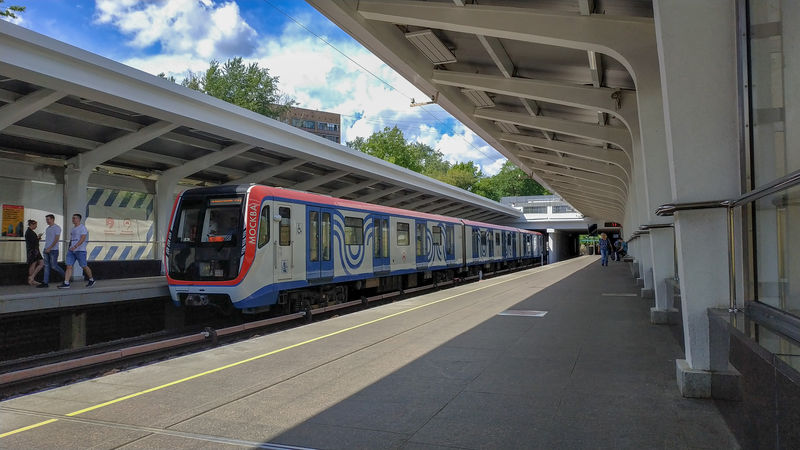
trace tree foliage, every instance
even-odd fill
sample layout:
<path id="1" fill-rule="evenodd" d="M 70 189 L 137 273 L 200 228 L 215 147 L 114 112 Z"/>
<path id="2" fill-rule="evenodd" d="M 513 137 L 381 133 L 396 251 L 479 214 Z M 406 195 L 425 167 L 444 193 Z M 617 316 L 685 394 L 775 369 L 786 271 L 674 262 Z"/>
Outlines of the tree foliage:
<path id="1" fill-rule="evenodd" d="M 402 132 L 397 126 L 373 133 L 369 138 L 359 137 L 346 144 L 352 148 L 460 188 L 494 200 L 509 196 L 521 196 L 547 194 L 546 190 L 508 160 L 499 173 L 493 176 L 485 176 L 473 161 L 452 164 L 445 159 L 442 153 L 425 144 L 417 142 L 411 143 L 407 142 Z"/>
<path id="2" fill-rule="evenodd" d="M 278 77 L 270 76 L 268 68 L 262 68 L 256 63 L 245 64 L 241 57 L 236 57 L 221 63 L 213 59 L 205 72 L 194 73 L 190 72 L 181 83 L 182 85 L 269 117 L 277 118 L 291 106 L 295 104 L 294 100 L 287 97 L 278 90 Z M 158 75 L 166 78 L 162 73 Z"/>
<path id="3" fill-rule="evenodd" d="M 2 3 L 6 0 L 0 0 L 0 17 L 7 17 L 13 19 L 19 18 L 16 14 L 23 13 L 27 7 L 15 5 L 11 5 L 7 7 L 3 7 Z"/>

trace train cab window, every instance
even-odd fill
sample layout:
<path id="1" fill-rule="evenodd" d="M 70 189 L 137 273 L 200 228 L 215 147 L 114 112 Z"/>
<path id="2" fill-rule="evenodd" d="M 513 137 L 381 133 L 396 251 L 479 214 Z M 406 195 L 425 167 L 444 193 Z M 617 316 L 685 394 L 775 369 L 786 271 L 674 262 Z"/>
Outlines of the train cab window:
<path id="1" fill-rule="evenodd" d="M 262 208 L 259 225 L 258 244 L 258 248 L 261 248 L 269 242 L 270 236 L 269 206 L 266 205 Z"/>
<path id="2" fill-rule="evenodd" d="M 323 212 L 321 219 L 321 256 L 323 261 L 331 261 L 331 214 L 327 212 Z"/>
<path id="3" fill-rule="evenodd" d="M 435 227 L 432 227 L 432 244 L 435 245 L 442 245 L 442 231 L 441 227 L 437 226 L 433 226 Z"/>
<path id="4" fill-rule="evenodd" d="M 290 208 L 286 207 L 280 207 L 279 210 L 280 219 L 279 226 L 279 246 L 289 246 L 291 243 L 291 212 Z"/>
<path id="5" fill-rule="evenodd" d="M 397 225 L 397 246 L 406 246 L 410 245 L 410 238 L 409 225 L 408 223 L 398 222 Z"/>
<path id="6" fill-rule="evenodd" d="M 424 256 L 425 254 L 424 248 L 425 232 L 425 225 L 421 223 L 416 223 L 416 256 Z"/>
<path id="7" fill-rule="evenodd" d="M 344 227 L 345 235 L 345 245 L 364 245 L 363 224 L 363 218 L 345 217 L 345 229 Z"/>

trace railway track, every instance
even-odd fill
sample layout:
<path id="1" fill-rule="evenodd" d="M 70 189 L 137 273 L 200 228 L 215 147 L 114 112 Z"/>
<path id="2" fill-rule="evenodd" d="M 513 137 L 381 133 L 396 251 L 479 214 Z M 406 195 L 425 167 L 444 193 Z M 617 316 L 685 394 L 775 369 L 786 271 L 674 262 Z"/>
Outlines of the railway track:
<path id="1" fill-rule="evenodd" d="M 390 292 L 343 303 L 316 308 L 285 315 L 236 324 L 222 324 L 219 328 L 207 327 L 186 332 L 159 332 L 133 338 L 124 339 L 75 350 L 57 352 L 0 363 L 0 399 L 71 383 L 78 380 L 91 378 L 170 358 L 266 333 L 270 333 L 329 317 L 343 312 L 369 307 L 377 302 L 393 301 L 410 295 L 479 279 L 478 275 L 466 278 L 451 280 L 405 290 Z M 486 274 L 484 278 L 494 277 L 512 270 L 505 269 Z"/>

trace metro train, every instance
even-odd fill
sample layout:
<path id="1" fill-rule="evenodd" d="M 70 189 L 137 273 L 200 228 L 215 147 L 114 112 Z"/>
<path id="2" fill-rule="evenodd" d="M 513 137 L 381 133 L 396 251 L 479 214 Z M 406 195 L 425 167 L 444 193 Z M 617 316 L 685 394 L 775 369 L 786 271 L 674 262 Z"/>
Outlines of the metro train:
<path id="1" fill-rule="evenodd" d="M 272 312 L 291 313 L 322 305 L 339 303 L 385 292 L 410 288 L 494 270 L 534 264 L 542 255 L 542 235 L 536 232 L 342 199 L 316 194 L 251 184 L 190 189 L 178 196 L 173 209 L 165 251 L 168 284 L 173 302 L 179 306 L 213 305 L 228 309 L 232 306 L 244 313 Z"/>

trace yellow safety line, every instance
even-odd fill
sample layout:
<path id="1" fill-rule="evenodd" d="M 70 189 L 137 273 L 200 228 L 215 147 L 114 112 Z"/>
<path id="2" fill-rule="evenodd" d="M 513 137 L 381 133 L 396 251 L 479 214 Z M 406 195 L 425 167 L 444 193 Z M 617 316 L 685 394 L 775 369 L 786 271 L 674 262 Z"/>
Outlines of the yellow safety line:
<path id="1" fill-rule="evenodd" d="M 532 274 L 525 274 L 513 278 L 486 285 L 475 289 L 401 311 L 350 327 L 275 350 L 197 374 L 138 392 L 121 397 L 96 405 L 66 414 L 67 417 L 72 417 L 133 398 L 201 377 L 285 351 L 324 339 L 362 327 L 442 302 L 464 295 L 472 293 L 527 276 Z M 50 419 L 45 421 L 0 434 L 0 439 L 5 437 L 52 423 L 59 419 Z"/>

